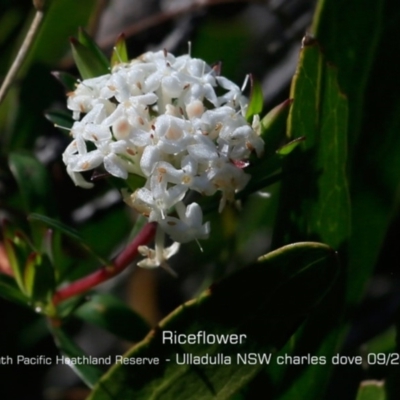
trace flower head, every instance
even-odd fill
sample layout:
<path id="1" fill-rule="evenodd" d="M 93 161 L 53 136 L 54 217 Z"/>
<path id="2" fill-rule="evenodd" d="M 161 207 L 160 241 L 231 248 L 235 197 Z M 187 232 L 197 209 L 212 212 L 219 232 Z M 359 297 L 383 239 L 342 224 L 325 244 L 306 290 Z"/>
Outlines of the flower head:
<path id="1" fill-rule="evenodd" d="M 151 221 L 157 221 L 160 228 L 178 243 L 207 238 L 210 231 L 209 223 L 203 224 L 202 210 L 197 203 L 188 204 L 188 192 L 193 191 L 209 196 L 221 191 L 220 212 L 228 201 L 233 201 L 235 193 L 245 187 L 250 178 L 241 167 L 253 151 L 259 156 L 263 150 L 263 142 L 259 135 L 259 119 L 256 115 L 251 126 L 246 120 L 245 115 L 248 102 L 237 85 L 223 77 L 203 61 L 187 55 L 176 57 L 165 51 L 146 53 L 129 63 L 121 63 L 115 66 L 109 74 L 82 81 L 68 97 L 68 108 L 72 110 L 75 121 L 71 131 L 73 140 L 63 154 L 63 159 L 69 173 L 75 184 L 87 188 L 93 185 L 84 179 L 81 173 L 102 166 L 110 175 L 126 180 L 129 174 L 136 174 L 145 178 L 145 185 L 124 198 L 127 203 Z M 157 255 L 147 248 L 141 250 L 148 258 L 140 264 L 146 266 L 157 266 L 176 251 L 163 251 L 158 239 Z"/>

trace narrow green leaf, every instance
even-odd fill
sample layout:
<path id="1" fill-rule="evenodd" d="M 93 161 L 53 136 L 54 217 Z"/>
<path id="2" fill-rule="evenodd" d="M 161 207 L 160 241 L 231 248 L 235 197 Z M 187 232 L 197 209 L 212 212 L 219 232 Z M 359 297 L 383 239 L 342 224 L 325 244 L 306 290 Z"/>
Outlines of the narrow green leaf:
<path id="1" fill-rule="evenodd" d="M 88 79 L 107 74 L 109 73 L 109 69 L 104 64 L 101 60 L 98 59 L 96 54 L 92 50 L 81 43 L 75 38 L 70 39 L 73 57 L 82 79 Z"/>
<path id="2" fill-rule="evenodd" d="M 126 340 L 134 342 L 141 341 L 148 332 L 150 328 L 143 318 L 132 310 L 126 304 L 110 294 L 93 294 L 90 299 L 78 308 L 74 313 L 74 315 L 86 321 L 102 328 Z"/>
<path id="3" fill-rule="evenodd" d="M 36 252 L 32 252 L 27 258 L 24 269 L 24 286 L 27 294 L 29 298 L 32 298 L 33 291 L 34 287 L 35 275 L 36 271 L 36 267 L 40 262 L 40 257 Z"/>
<path id="4" fill-rule="evenodd" d="M 111 58 L 111 65 L 112 67 L 120 63 L 125 63 L 129 62 L 129 58 L 126 45 L 125 36 L 122 32 L 117 39 L 115 46 L 114 46 Z"/>
<path id="5" fill-rule="evenodd" d="M 74 121 L 72 118 L 71 113 L 67 111 L 63 110 L 49 110 L 45 112 L 45 117 L 52 123 L 57 127 L 59 127 L 65 134 L 69 134 L 68 129 L 72 128 Z"/>
<path id="6" fill-rule="evenodd" d="M 92 52 L 93 56 L 98 64 L 103 66 L 104 70 L 109 71 L 110 67 L 110 65 L 109 61 L 105 55 L 96 43 L 85 30 L 81 27 L 80 27 L 78 31 L 78 41 Z"/>
<path id="7" fill-rule="evenodd" d="M 293 101 L 292 99 L 287 99 L 282 103 L 275 107 L 264 116 L 261 121 L 261 136 L 265 142 L 265 156 L 272 154 L 274 154 L 277 149 L 282 143 L 285 139 L 285 135 L 286 125 L 287 120 Z"/>
<path id="8" fill-rule="evenodd" d="M 248 107 L 246 113 L 246 120 L 250 122 L 252 121 L 254 115 L 260 114 L 263 108 L 263 95 L 261 85 L 259 81 L 255 80 L 251 74 L 250 76 L 251 90 L 249 102 Z"/>
<path id="9" fill-rule="evenodd" d="M 16 242 L 7 237 L 4 241 L 4 245 L 8 260 L 17 284 L 19 288 L 24 295 L 28 295 L 25 285 L 24 280 L 24 270 L 25 262 L 29 254 L 30 250 L 23 241 Z"/>
<path id="10" fill-rule="evenodd" d="M 71 228 L 59 221 L 41 214 L 39 214 L 33 213 L 29 215 L 29 219 L 31 220 L 35 220 L 40 221 L 53 228 L 59 231 L 77 241 L 82 241 L 82 239 L 78 232 L 75 229 Z"/>
<path id="11" fill-rule="evenodd" d="M 335 253 L 327 246 L 316 243 L 298 243 L 280 249 L 267 255 L 257 264 L 241 270 L 207 290 L 198 298 L 182 305 L 165 319 L 141 342 L 125 355 L 126 365 L 119 362 L 102 378 L 90 396 L 90 400 L 107 400 L 111 398 L 130 399 L 190 399 L 195 392 L 197 400 L 207 400 L 211 398 L 229 399 L 250 381 L 274 356 L 276 350 L 288 340 L 296 328 L 327 293 L 337 275 L 337 259 Z M 200 340 L 197 344 L 172 344 L 167 338 L 174 333 L 195 338 L 205 335 L 243 335 L 241 343 L 229 344 L 217 344 Z M 182 360 L 185 354 L 195 357 L 217 357 L 226 362 L 221 364 L 193 365 Z M 253 365 L 241 363 L 237 356 L 252 353 L 267 358 Z M 142 365 L 128 365 L 136 359 L 145 357 L 153 363 Z"/>
<path id="12" fill-rule="evenodd" d="M 301 142 L 305 140 L 305 137 L 300 137 L 294 140 L 293 140 L 279 148 L 276 152 L 280 155 L 283 156 L 285 156 L 291 153 Z"/>
<path id="13" fill-rule="evenodd" d="M 43 223 L 48 227 L 54 228 L 56 230 L 66 235 L 72 239 L 80 245 L 84 249 L 89 253 L 93 255 L 101 264 L 105 265 L 109 264 L 109 262 L 92 250 L 87 244 L 76 230 L 71 228 L 59 221 L 41 214 L 32 213 L 28 215 L 28 220 L 33 221 L 39 221 Z"/>
<path id="14" fill-rule="evenodd" d="M 34 302 L 39 302 L 46 303 L 50 294 L 53 292 L 55 284 L 54 270 L 46 256 L 34 252 L 29 255 L 26 262 L 24 272 L 24 286 L 26 289 L 28 295 L 32 300 Z"/>
<path id="15" fill-rule="evenodd" d="M 22 293 L 15 283 L 15 280 L 11 277 L 1 274 L 0 275 L 0 296 L 7 300 L 21 305 L 27 307 L 29 302 L 28 298 Z"/>
<path id="16" fill-rule="evenodd" d="M 386 400 L 387 398 L 385 392 L 385 386 L 383 381 L 376 381 L 370 380 L 372 381 L 365 381 L 361 383 L 357 395 L 356 400 Z"/>
<path id="17" fill-rule="evenodd" d="M 51 327 L 55 342 L 58 347 L 63 355 L 68 358 L 73 359 L 83 360 L 83 357 L 88 357 L 82 350 L 79 346 L 77 346 L 61 328 Z M 102 374 L 101 370 L 95 366 L 89 363 L 78 362 L 76 363 L 71 363 L 71 367 L 87 386 L 91 388 L 97 383 L 100 378 Z"/>

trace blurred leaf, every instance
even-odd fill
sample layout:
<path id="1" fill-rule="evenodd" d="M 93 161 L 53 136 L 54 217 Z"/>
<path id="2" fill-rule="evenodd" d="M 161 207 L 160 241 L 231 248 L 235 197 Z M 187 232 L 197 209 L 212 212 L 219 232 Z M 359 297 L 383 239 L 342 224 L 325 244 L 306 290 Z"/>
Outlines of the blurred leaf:
<path id="1" fill-rule="evenodd" d="M 211 65 L 223 59 L 222 68 L 223 76 L 235 81 L 244 79 L 239 67 L 247 66 L 244 61 L 251 45 L 251 32 L 246 23 L 237 18 L 228 18 L 224 19 L 209 17 L 200 26 L 196 35 L 196 39 L 193 43 L 192 56 L 201 58 Z M 210 43 L 214 44 L 211 47 Z"/>
<path id="2" fill-rule="evenodd" d="M 125 36 L 124 34 L 121 34 L 117 39 L 115 46 L 114 46 L 111 58 L 111 65 L 112 67 L 120 63 L 124 63 L 129 62 L 129 58 L 126 45 Z"/>
<path id="3" fill-rule="evenodd" d="M 109 263 L 106 259 L 99 255 L 82 237 L 76 230 L 71 228 L 57 220 L 48 217 L 44 215 L 34 213 L 29 215 L 28 219 L 31 221 L 39 221 L 45 224 L 47 228 L 48 226 L 63 234 L 71 238 L 77 244 L 88 253 L 94 257 L 100 264 L 104 265 L 108 265 Z M 82 270 L 79 274 L 84 274 L 88 271 Z"/>
<path id="4" fill-rule="evenodd" d="M 51 218 L 44 215 L 33 213 L 29 215 L 29 219 L 31 220 L 35 220 L 40 221 L 49 226 L 59 231 L 77 241 L 81 242 L 83 240 L 82 239 L 78 232 L 74 229 L 68 226 L 57 220 Z"/>
<path id="5" fill-rule="evenodd" d="M 367 381 L 361 382 L 360 387 L 357 394 L 356 400 L 386 400 L 387 398 L 385 392 L 385 387 L 383 381 L 374 381 L 370 380 L 372 381 Z"/>
<path id="6" fill-rule="evenodd" d="M 25 263 L 29 256 L 32 250 L 29 245 L 21 238 L 16 236 L 12 238 L 6 237 L 4 242 L 4 246 L 11 269 L 16 282 L 19 288 L 23 294 L 29 296 L 29 294 L 25 286 L 24 271 Z"/>
<path id="7" fill-rule="evenodd" d="M 260 114 L 263 108 L 263 95 L 261 85 L 259 81 L 255 80 L 253 76 L 250 74 L 251 90 L 250 98 L 246 114 L 246 120 L 251 123 L 253 116 Z"/>
<path id="8" fill-rule="evenodd" d="M 5 11 L 0 17 L 0 24 L 1 28 L 0 35 L 0 45 L 2 45 L 11 39 L 10 35 L 12 32 L 18 25 L 23 17 L 21 11 L 15 8 L 10 9 Z"/>
<path id="9" fill-rule="evenodd" d="M 78 308 L 74 313 L 74 315 L 84 320 L 102 328 L 126 340 L 134 342 L 141 341 L 148 332 L 150 328 L 143 318 L 132 310 L 126 304 L 110 294 L 95 294 L 90 296 L 90 299 Z"/>
<path id="10" fill-rule="evenodd" d="M 106 260 L 109 260 L 109 255 L 115 250 L 116 246 L 126 243 L 126 237 L 129 231 L 132 227 L 132 222 L 129 217 L 128 211 L 123 203 L 119 203 L 102 215 L 101 218 L 93 219 L 80 228 L 80 233 L 84 240 L 90 247 L 94 251 Z M 112 232 L 112 237 L 106 233 L 108 232 Z"/>
<path id="11" fill-rule="evenodd" d="M 25 210 L 28 212 L 36 212 L 50 214 L 54 214 L 54 205 L 52 201 L 51 186 L 47 170 L 38 160 L 29 154 L 15 153 L 11 153 L 9 156 L 9 166 L 17 182 L 24 202 Z"/>
<path id="12" fill-rule="evenodd" d="M 58 127 L 63 130 L 63 132 L 67 133 L 64 128 L 68 128 L 68 129 L 72 128 L 74 121 L 72 118 L 71 113 L 67 111 L 63 110 L 49 110 L 45 112 L 45 117 L 57 127 Z"/>
<path id="13" fill-rule="evenodd" d="M 70 38 L 70 42 L 72 50 L 73 57 L 82 79 L 88 79 L 107 74 L 109 73 L 109 69 L 104 64 L 101 59 L 98 58 L 96 52 L 90 48 L 84 45 L 75 38 Z"/>
<path id="14" fill-rule="evenodd" d="M 363 352 L 368 353 L 388 353 L 395 352 L 396 344 L 396 330 L 394 326 L 393 326 L 373 338 L 366 343 L 363 344 Z"/>
<path id="15" fill-rule="evenodd" d="M 45 18 L 30 53 L 28 62 L 25 63 L 25 69 L 32 61 L 37 62 L 54 65 L 65 55 L 68 50 L 68 39 L 71 35 L 75 34 L 79 27 L 83 26 L 87 26 L 90 18 L 93 14 L 98 2 L 95 0 L 87 0 L 78 3 L 67 0 L 54 0 L 49 2 L 49 6 L 45 14 Z"/>
<path id="16" fill-rule="evenodd" d="M 140 214 L 139 214 L 136 219 L 132 229 L 131 230 L 127 239 L 127 242 L 130 243 L 138 234 L 148 221 L 147 222 L 147 218 Z"/>
<path id="17" fill-rule="evenodd" d="M 348 290 L 348 302 L 352 305 L 359 301 L 377 262 L 382 246 L 385 242 L 386 233 L 394 216 L 398 210 L 400 187 L 400 98 L 398 89 L 400 85 L 400 61 L 392 57 L 400 51 L 400 41 L 392 41 L 392 37 L 400 37 L 400 9 L 396 0 L 382 0 L 384 13 L 377 12 L 374 32 L 370 38 L 374 43 L 379 38 L 376 48 L 376 57 L 369 68 L 370 74 L 366 86 L 366 92 L 364 101 L 360 108 L 363 117 L 356 148 L 353 153 L 351 169 L 353 234 L 350 243 L 350 279 L 358 284 Z M 360 69 L 364 69 L 364 60 L 360 60 Z M 374 3 L 373 9 L 378 6 Z M 364 6 L 360 4 L 360 10 Z"/>
<path id="18" fill-rule="evenodd" d="M 66 332 L 59 328 L 52 326 L 51 329 L 57 346 L 61 352 L 65 357 L 71 358 L 88 357 L 69 337 Z M 102 371 L 93 365 L 85 363 L 72 363 L 71 367 L 87 386 L 91 388 L 96 384 L 102 375 Z"/>
<path id="19" fill-rule="evenodd" d="M 78 79 L 74 76 L 66 72 L 60 71 L 53 71 L 52 74 L 57 80 L 63 84 L 64 88 L 68 91 L 74 91 L 76 88 L 76 86 Z"/>
<path id="20" fill-rule="evenodd" d="M 90 396 L 90 400 L 103 400 L 112 398 L 137 399 L 161 398 L 166 399 L 190 399 L 195 392 L 198 400 L 211 398 L 228 399 L 251 379 L 263 366 L 258 363 L 254 365 L 237 363 L 235 354 L 256 353 L 267 357 L 288 340 L 298 325 L 326 294 L 335 279 L 337 272 L 337 261 L 335 253 L 327 246 L 316 243 L 298 243 L 280 249 L 268 254 L 257 264 L 241 270 L 213 286 L 198 298 L 182 305 L 169 316 L 140 343 L 124 356 L 128 358 L 143 357 L 153 358 L 157 357 L 161 360 L 158 365 L 116 365 L 103 377 Z M 215 335 L 246 334 L 245 343 L 232 345 L 213 344 L 177 345 L 162 341 L 164 331 L 171 331 L 180 334 L 196 334 L 200 331 Z M 232 363 L 223 365 L 178 365 L 177 356 L 181 361 L 184 353 L 189 353 L 195 356 L 217 356 L 218 354 L 232 358 Z"/>
<path id="21" fill-rule="evenodd" d="M 29 302 L 28 298 L 23 295 L 23 294 L 17 286 L 14 279 L 6 275 L 0 274 L 0 296 L 9 301 L 22 305 L 26 307 L 28 306 Z"/>
<path id="22" fill-rule="evenodd" d="M 40 256 L 36 253 L 34 252 L 29 255 L 26 260 L 24 267 L 24 276 L 23 278 L 24 282 L 24 286 L 26 290 L 26 292 L 29 298 L 32 298 L 33 291 L 35 278 L 36 266 L 39 264 L 40 260 Z"/>
<path id="23" fill-rule="evenodd" d="M 25 264 L 24 275 L 24 285 L 29 296 L 34 302 L 41 302 L 46 303 L 55 286 L 54 271 L 48 259 L 45 255 L 41 255 L 37 253 L 31 253 L 27 259 Z"/>

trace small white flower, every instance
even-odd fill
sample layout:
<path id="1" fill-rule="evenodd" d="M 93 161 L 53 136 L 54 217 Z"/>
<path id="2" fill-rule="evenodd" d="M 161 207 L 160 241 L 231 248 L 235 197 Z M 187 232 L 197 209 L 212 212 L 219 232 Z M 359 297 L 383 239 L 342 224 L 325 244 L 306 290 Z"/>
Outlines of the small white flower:
<path id="1" fill-rule="evenodd" d="M 180 243 L 174 242 L 170 247 L 164 248 L 164 232 L 157 226 L 155 241 L 155 248 L 154 250 L 146 246 L 139 246 L 138 250 L 140 254 L 146 258 L 140 261 L 137 265 L 144 268 L 151 269 L 158 267 L 162 267 L 176 277 L 178 275 L 168 266 L 167 260 L 177 253 L 179 251 Z"/>
<path id="2" fill-rule="evenodd" d="M 209 222 L 203 223 L 202 221 L 203 217 L 201 207 L 196 203 L 191 203 L 186 207 L 182 202 L 178 202 L 175 207 L 178 214 L 179 218 L 173 217 L 167 217 L 159 222 L 166 233 L 168 233 L 174 241 L 181 243 L 185 243 L 193 240 L 204 239 L 208 238 L 210 231 L 210 226 Z"/>

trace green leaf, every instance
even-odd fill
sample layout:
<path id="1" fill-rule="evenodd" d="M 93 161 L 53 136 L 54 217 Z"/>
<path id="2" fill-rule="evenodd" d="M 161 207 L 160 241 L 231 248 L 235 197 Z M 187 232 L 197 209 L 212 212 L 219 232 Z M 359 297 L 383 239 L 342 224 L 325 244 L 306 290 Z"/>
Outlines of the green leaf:
<path id="1" fill-rule="evenodd" d="M 0 274 L 0 296 L 7 300 L 24 306 L 28 306 L 29 301 L 27 297 L 22 293 L 15 283 L 14 279 L 6 275 Z"/>
<path id="2" fill-rule="evenodd" d="M 112 67 L 120 63 L 125 63 L 129 62 L 129 59 L 126 45 L 125 36 L 122 32 L 117 39 L 115 46 L 114 46 L 111 58 L 111 65 Z"/>
<path id="3" fill-rule="evenodd" d="M 39 214 L 33 213 L 29 215 L 29 219 L 31 220 L 35 220 L 40 221 L 49 226 L 59 231 L 77 241 L 82 241 L 82 239 L 78 232 L 74 229 L 66 225 L 59 221 L 41 214 Z"/>
<path id="4" fill-rule="evenodd" d="M 276 152 L 280 155 L 283 156 L 285 156 L 291 153 L 301 142 L 305 140 L 305 137 L 300 137 L 294 140 L 293 140 L 279 148 Z"/>
<path id="5" fill-rule="evenodd" d="M 46 168 L 35 158 L 29 154 L 17 153 L 11 153 L 9 156 L 9 166 L 18 184 L 25 208 L 26 212 L 36 212 L 50 214 L 54 213 L 54 206 L 52 202 L 51 186 L 49 177 Z"/>
<path id="6" fill-rule="evenodd" d="M 246 168 L 246 173 L 250 174 L 252 178 L 246 187 L 236 195 L 236 198 L 241 199 L 245 198 L 249 195 L 275 183 L 282 179 L 282 174 L 278 172 L 282 167 L 283 161 L 283 157 L 289 154 L 303 138 L 298 138 L 280 148 L 285 138 L 286 121 L 289 114 L 290 109 L 293 99 L 288 99 L 267 113 L 260 122 L 261 126 L 261 136 L 265 142 L 264 155 L 259 159 L 252 158 L 250 167 Z M 209 206 L 210 210 L 213 207 Z"/>
<path id="7" fill-rule="evenodd" d="M 285 138 L 286 122 L 294 99 L 287 99 L 282 103 L 275 107 L 264 116 L 261 121 L 261 136 L 265 142 L 265 149 L 264 151 L 267 158 L 270 155 L 275 153 L 277 149 L 282 143 Z"/>
<path id="8" fill-rule="evenodd" d="M 312 30 L 322 47 L 327 61 L 338 67 L 338 81 L 340 86 L 349 99 L 349 154 L 352 155 L 352 151 L 361 132 L 360 130 L 365 110 L 364 104 L 367 100 L 366 91 L 371 69 L 380 46 L 379 42 L 383 28 L 386 24 L 382 17 L 386 0 L 375 1 L 366 9 L 364 0 L 354 0 L 350 2 L 343 0 L 322 0 L 317 3 L 317 9 L 315 13 Z M 390 19 L 395 16 L 392 12 Z"/>
<path id="9" fill-rule="evenodd" d="M 252 121 L 253 116 L 258 114 L 262 112 L 263 106 L 263 95 L 261 85 L 251 74 L 250 76 L 251 88 L 251 92 L 248 107 L 246 113 L 246 120 L 250 122 Z"/>
<path id="10" fill-rule="evenodd" d="M 400 9 L 396 0 L 385 0 L 384 5 L 384 14 L 377 12 L 376 17 L 375 29 L 370 34 L 373 46 L 379 36 L 380 39 L 376 47 L 376 54 L 367 83 L 364 102 L 360 105 L 362 120 L 358 139 L 353 154 L 353 162 L 351 166 L 353 234 L 350 243 L 351 280 L 360 284 L 348 289 L 348 300 L 350 304 L 354 304 L 360 300 L 366 285 L 376 265 L 382 247 L 386 242 L 386 233 L 394 216 L 398 213 L 398 205 L 400 189 L 400 98 L 398 90 L 400 83 L 400 61 L 391 57 L 400 51 L 400 43 L 391 39 L 400 35 Z M 360 60 L 360 70 L 364 69 L 364 60 Z M 369 60 L 365 68 L 369 67 Z M 373 10 L 378 5 L 374 4 Z"/>
<path id="11" fill-rule="evenodd" d="M 241 270 L 213 286 L 196 299 L 182 305 L 169 316 L 140 343 L 125 355 L 126 359 L 142 358 L 159 359 L 159 364 L 145 365 L 125 365 L 118 363 L 101 379 L 89 398 L 91 400 L 103 400 L 112 398 L 131 399 L 190 399 L 195 392 L 197 400 L 214 398 L 229 399 L 252 379 L 263 366 L 260 362 L 255 365 L 237 363 L 237 354 L 254 353 L 273 357 L 276 348 L 281 347 L 290 337 L 296 328 L 325 295 L 335 279 L 337 272 L 337 259 L 335 253 L 327 246 L 316 243 L 298 243 L 280 249 L 267 255 L 257 264 Z M 214 335 L 242 335 L 242 343 L 230 344 L 173 344 L 163 339 L 163 334 L 167 331 L 182 335 L 199 335 L 203 332 Z M 230 358 L 232 364 L 214 365 L 179 365 L 176 360 L 181 361 L 184 353 L 189 353 L 195 356 L 215 356 L 220 355 Z"/>
<path id="12" fill-rule="evenodd" d="M 4 242 L 4 246 L 11 269 L 16 282 L 19 288 L 23 294 L 29 297 L 30 294 L 25 284 L 25 267 L 26 261 L 33 250 L 30 244 L 25 236 L 22 232 L 18 232 L 12 233 L 5 229 L 3 230 L 5 238 Z"/>
<path id="13" fill-rule="evenodd" d="M 10 266 L 18 286 L 22 293 L 26 294 L 22 276 L 23 272 L 19 258 L 16 253 L 16 249 L 14 244 L 11 239 L 6 239 L 4 242 L 4 246 Z"/>
<path id="14" fill-rule="evenodd" d="M 40 214 L 33 213 L 28 216 L 29 221 L 39 221 L 43 223 L 48 227 L 50 227 L 74 240 L 77 244 L 87 252 L 96 258 L 101 264 L 106 265 L 110 264 L 107 260 L 102 257 L 89 246 L 86 242 L 76 230 L 71 228 L 59 221 Z"/>
<path id="15" fill-rule="evenodd" d="M 32 300 L 34 302 L 39 302 L 46 303 L 50 295 L 53 291 L 55 285 L 54 270 L 48 259 L 45 255 L 41 255 L 37 253 L 31 253 L 26 261 L 24 271 L 24 286 L 26 289 L 28 295 Z"/>
<path id="16" fill-rule="evenodd" d="M 376 381 L 370 380 L 372 381 L 365 381 L 361 383 L 357 395 L 356 400 L 386 400 L 387 398 L 385 392 L 385 387 L 383 381 Z"/>
<path id="17" fill-rule="evenodd" d="M 279 245 L 306 237 L 324 242 L 337 249 L 348 239 L 350 228 L 350 211 L 349 192 L 346 175 L 347 155 L 347 100 L 338 87 L 336 69 L 326 64 L 317 42 L 310 40 L 303 48 L 300 55 L 299 65 L 292 83 L 291 96 L 294 100 L 288 122 L 288 134 L 291 139 L 306 138 L 286 161 L 285 170 L 288 176 L 282 188 L 282 197 L 281 216 L 277 225 L 277 241 Z M 304 201 L 299 202 L 299 194 Z"/>
<path id="18" fill-rule="evenodd" d="M 72 128 L 74 121 L 72 118 L 71 113 L 67 111 L 63 110 L 49 110 L 45 112 L 45 117 L 57 127 L 67 134 L 69 133 L 65 130 Z"/>
<path id="19" fill-rule="evenodd" d="M 109 294 L 93 294 L 90 299 L 74 311 L 74 315 L 86 321 L 102 328 L 126 340 L 134 342 L 142 340 L 149 330 L 149 327 L 142 317 L 136 313 L 124 303 L 115 297 Z"/>
<path id="20" fill-rule="evenodd" d="M 77 30 L 79 26 L 87 26 L 89 20 L 98 4 L 97 0 L 86 0 L 78 4 L 73 3 L 69 0 L 54 0 L 47 2 L 49 6 L 46 10 L 44 19 L 39 31 L 20 73 L 21 76 L 25 74 L 28 69 L 33 63 L 50 64 L 55 65 L 65 55 L 68 50 L 68 38 Z M 22 31 L 27 32 L 27 27 L 31 22 L 30 17 L 27 21 L 27 25 Z M 15 46 L 19 49 L 21 42 L 17 40 Z"/>
<path id="21" fill-rule="evenodd" d="M 107 74 L 109 73 L 109 68 L 105 66 L 102 60 L 98 58 L 98 56 L 94 50 L 84 45 L 75 38 L 70 38 L 70 42 L 72 50 L 73 57 L 82 79 L 88 79 Z"/>
<path id="22" fill-rule="evenodd" d="M 110 66 L 110 65 L 109 61 L 105 55 L 96 43 L 85 30 L 81 27 L 80 27 L 78 31 L 78 39 L 80 43 L 86 47 L 92 52 L 93 56 L 98 64 L 102 64 L 103 65 L 103 69 L 109 72 Z"/>
<path id="23" fill-rule="evenodd" d="M 51 330 L 55 340 L 56 345 L 64 356 L 72 359 L 77 358 L 83 360 L 82 356 L 83 358 L 88 356 L 83 352 L 81 348 L 74 343 L 63 329 L 52 326 Z M 100 378 L 102 374 L 101 370 L 95 366 L 89 363 L 72 363 L 71 367 L 75 372 L 83 381 L 88 387 L 92 388 L 97 383 Z"/>
<path id="24" fill-rule="evenodd" d="M 34 286 L 36 267 L 40 262 L 40 256 L 35 252 L 30 254 L 27 258 L 24 269 L 24 286 L 26 290 L 26 292 L 29 298 L 33 298 L 32 297 Z"/>
<path id="25" fill-rule="evenodd" d="M 292 82 L 291 96 L 294 100 L 288 120 L 288 134 L 291 139 L 306 138 L 285 160 L 283 171 L 285 178 L 282 182 L 280 204 L 275 229 L 274 247 L 302 239 L 322 241 L 339 251 L 342 262 L 346 262 L 350 232 L 350 204 L 347 177 L 347 98 L 341 93 L 337 80 L 337 70 L 326 62 L 317 42 L 310 37 L 306 37 L 303 41 L 298 67 Z M 344 312 L 344 300 L 346 280 L 346 273 L 344 270 L 334 288 L 324 301 L 321 310 L 312 315 L 304 327 L 281 352 L 289 354 L 304 354 L 311 353 L 316 356 L 329 356 L 337 348 L 340 337 L 342 316 Z M 310 386 L 310 382 L 319 382 L 308 395 L 313 399 L 321 398 L 331 370 L 331 365 L 310 365 L 300 370 L 295 366 L 277 366 L 269 372 L 277 383 L 280 400 L 292 399 L 299 393 L 304 393 Z"/>
<path id="26" fill-rule="evenodd" d="M 66 90 L 71 92 L 75 90 L 78 79 L 74 76 L 71 74 L 61 71 L 55 71 L 51 74 L 60 82 L 61 82 Z"/>

